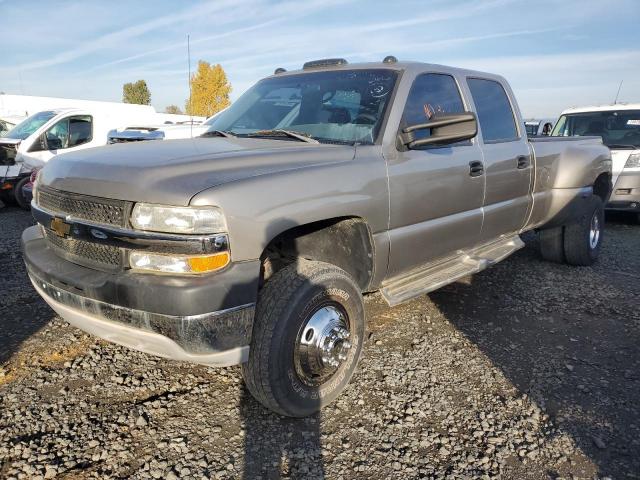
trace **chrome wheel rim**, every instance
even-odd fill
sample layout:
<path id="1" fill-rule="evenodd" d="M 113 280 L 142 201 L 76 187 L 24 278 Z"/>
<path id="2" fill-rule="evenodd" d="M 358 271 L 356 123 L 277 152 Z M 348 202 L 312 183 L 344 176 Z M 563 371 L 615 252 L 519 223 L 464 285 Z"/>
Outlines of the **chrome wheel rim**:
<path id="1" fill-rule="evenodd" d="M 311 386 L 316 386 L 322 384 L 336 372 L 346 360 L 349 352 L 352 347 L 348 317 L 345 311 L 337 304 L 322 305 L 312 312 L 302 326 L 297 336 L 294 352 L 294 361 L 297 374 L 303 382 Z"/>
<path id="2" fill-rule="evenodd" d="M 590 226 L 589 237 L 590 249 L 595 249 L 598 245 L 600 237 L 600 221 L 596 211 L 592 217 Z"/>

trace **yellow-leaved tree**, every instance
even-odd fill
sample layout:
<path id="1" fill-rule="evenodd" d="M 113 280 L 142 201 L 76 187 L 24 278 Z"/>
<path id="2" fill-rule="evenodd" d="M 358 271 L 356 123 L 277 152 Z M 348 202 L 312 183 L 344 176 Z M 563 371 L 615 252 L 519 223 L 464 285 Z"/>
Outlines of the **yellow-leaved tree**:
<path id="1" fill-rule="evenodd" d="M 219 64 L 212 65 L 202 60 L 198 62 L 198 69 L 192 76 L 190 80 L 191 84 L 191 98 L 186 100 L 186 113 L 188 114 L 208 117 L 216 113 L 230 105 L 229 95 L 232 89 L 224 70 Z"/>

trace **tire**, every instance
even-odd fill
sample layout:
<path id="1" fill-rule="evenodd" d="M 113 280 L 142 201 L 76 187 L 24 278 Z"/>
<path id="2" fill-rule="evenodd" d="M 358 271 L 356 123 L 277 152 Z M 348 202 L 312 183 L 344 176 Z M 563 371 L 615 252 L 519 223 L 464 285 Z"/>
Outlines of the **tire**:
<path id="1" fill-rule="evenodd" d="M 29 182 L 30 178 L 31 177 L 27 176 L 18 181 L 14 188 L 14 196 L 15 200 L 19 207 L 25 210 L 30 210 L 30 205 L 23 193 L 23 186 Z"/>
<path id="2" fill-rule="evenodd" d="M 248 362 L 242 365 L 242 372 L 247 388 L 260 403 L 279 414 L 292 417 L 303 417 L 313 414 L 334 400 L 342 391 L 351 379 L 361 355 L 364 338 L 365 324 L 364 304 L 360 290 L 351 277 L 338 267 L 327 263 L 300 259 L 294 264 L 289 265 L 280 270 L 269 279 L 260 293 L 257 306 Z M 339 362 L 338 366 L 327 365 L 320 361 L 319 348 L 303 345 L 304 337 L 312 343 L 320 339 L 334 339 L 331 360 Z M 330 337 L 319 335 L 320 327 L 327 318 L 338 319 L 346 328 L 326 328 L 336 335 Z M 318 368 L 322 373 L 315 374 Z"/>
<path id="3" fill-rule="evenodd" d="M 564 251 L 567 264 L 578 266 L 591 266 L 597 259 L 600 252 L 604 230 L 604 211 L 602 199 L 596 195 L 592 195 L 587 201 L 588 203 L 579 219 L 574 223 L 565 226 L 564 243 Z"/>
<path id="4" fill-rule="evenodd" d="M 541 255 L 545 260 L 558 263 L 565 263 L 564 242 L 564 225 L 539 231 L 539 242 Z"/>

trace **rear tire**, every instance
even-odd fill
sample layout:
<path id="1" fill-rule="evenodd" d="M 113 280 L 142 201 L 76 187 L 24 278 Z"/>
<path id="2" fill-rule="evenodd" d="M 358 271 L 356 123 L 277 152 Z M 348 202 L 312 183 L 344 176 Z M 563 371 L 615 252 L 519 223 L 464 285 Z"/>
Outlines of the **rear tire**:
<path id="1" fill-rule="evenodd" d="M 14 188 L 14 196 L 15 200 L 19 207 L 25 210 L 30 210 L 30 205 L 24 195 L 23 190 L 23 186 L 27 184 L 30 180 L 30 176 L 27 176 L 18 181 Z"/>
<path id="2" fill-rule="evenodd" d="M 539 231 L 539 242 L 541 255 L 545 260 L 558 263 L 565 263 L 564 242 L 564 225 Z"/>
<path id="3" fill-rule="evenodd" d="M 248 362 L 242 365 L 242 372 L 247 388 L 260 403 L 281 415 L 299 417 L 311 415 L 334 400 L 346 386 L 353 375 L 362 351 L 365 326 L 364 304 L 360 290 L 352 278 L 341 269 L 328 263 L 300 259 L 294 264 L 288 265 L 274 274 L 266 283 L 260 294 L 256 311 Z"/>
<path id="4" fill-rule="evenodd" d="M 565 226 L 564 241 L 564 251 L 567 264 L 578 266 L 591 266 L 597 259 L 600 252 L 604 230 L 604 209 L 602 200 L 599 196 L 592 195 L 587 201 L 588 203 L 581 216 L 576 222 Z"/>

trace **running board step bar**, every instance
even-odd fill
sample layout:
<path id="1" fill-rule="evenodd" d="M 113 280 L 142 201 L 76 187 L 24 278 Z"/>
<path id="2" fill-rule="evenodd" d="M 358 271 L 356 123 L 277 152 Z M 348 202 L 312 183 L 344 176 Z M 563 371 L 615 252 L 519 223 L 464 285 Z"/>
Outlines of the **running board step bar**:
<path id="1" fill-rule="evenodd" d="M 499 240 L 438 263 L 425 266 L 402 276 L 391 279 L 383 284 L 381 291 L 382 295 L 390 306 L 394 306 L 426 293 L 433 291 L 468 275 L 476 273 L 502 260 L 524 246 L 524 244 L 518 235 L 512 237 Z"/>

